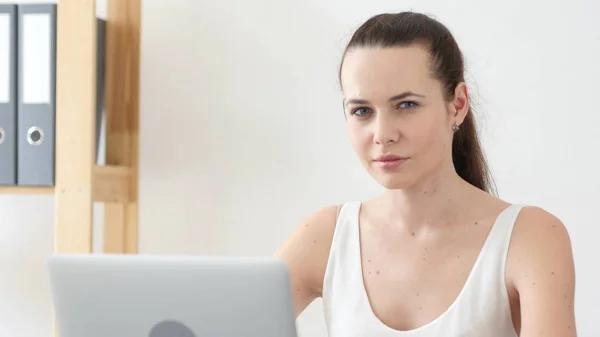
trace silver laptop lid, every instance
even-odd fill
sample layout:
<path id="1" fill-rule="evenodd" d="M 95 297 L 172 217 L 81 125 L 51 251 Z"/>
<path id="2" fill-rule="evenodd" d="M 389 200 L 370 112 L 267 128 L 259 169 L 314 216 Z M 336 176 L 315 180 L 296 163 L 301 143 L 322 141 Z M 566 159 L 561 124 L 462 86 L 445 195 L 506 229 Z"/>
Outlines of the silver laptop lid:
<path id="1" fill-rule="evenodd" d="M 215 337 L 219 336 L 242 337 L 296 337 L 295 315 L 287 268 L 282 262 L 271 258 L 219 257 L 202 257 L 169 255 L 55 254 L 48 259 L 49 276 L 59 337 Z"/>

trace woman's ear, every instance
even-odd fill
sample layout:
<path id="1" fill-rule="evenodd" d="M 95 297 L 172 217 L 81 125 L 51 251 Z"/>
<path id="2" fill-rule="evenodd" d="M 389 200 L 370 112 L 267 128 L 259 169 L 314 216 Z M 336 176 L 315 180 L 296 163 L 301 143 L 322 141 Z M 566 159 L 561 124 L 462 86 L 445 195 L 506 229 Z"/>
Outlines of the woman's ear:
<path id="1" fill-rule="evenodd" d="M 454 94 L 454 97 L 451 103 L 452 109 L 452 116 L 450 116 L 453 122 L 459 125 L 463 122 L 467 115 L 470 107 L 469 102 L 469 96 L 468 89 L 465 82 L 460 82 L 456 87 Z"/>

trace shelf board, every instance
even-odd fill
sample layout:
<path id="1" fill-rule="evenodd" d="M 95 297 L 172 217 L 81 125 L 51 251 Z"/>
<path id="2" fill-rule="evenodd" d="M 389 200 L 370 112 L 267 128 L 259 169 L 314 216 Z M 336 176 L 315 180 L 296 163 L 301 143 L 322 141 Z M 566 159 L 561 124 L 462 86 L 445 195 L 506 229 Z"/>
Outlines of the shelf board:
<path id="1" fill-rule="evenodd" d="M 132 170 L 130 167 L 114 165 L 105 165 L 101 166 L 95 166 L 93 169 L 93 200 L 97 202 L 112 203 L 128 203 L 131 199 L 131 180 Z"/>
<path id="2" fill-rule="evenodd" d="M 131 176 L 132 172 L 131 168 L 123 166 L 108 165 L 104 166 L 97 166 L 93 167 L 93 201 L 99 202 L 118 203 L 125 203 L 129 202 L 131 198 L 130 185 Z M 42 186 L 0 186 L 0 194 L 41 194 L 39 195 L 55 194 L 55 187 L 51 186 L 46 187 Z M 64 193 L 64 189 L 61 189 L 61 193 Z"/>
<path id="3" fill-rule="evenodd" d="M 50 186 L 46 187 L 42 186 L 41 187 L 31 186 L 0 186 L 0 194 L 54 194 L 55 188 Z"/>

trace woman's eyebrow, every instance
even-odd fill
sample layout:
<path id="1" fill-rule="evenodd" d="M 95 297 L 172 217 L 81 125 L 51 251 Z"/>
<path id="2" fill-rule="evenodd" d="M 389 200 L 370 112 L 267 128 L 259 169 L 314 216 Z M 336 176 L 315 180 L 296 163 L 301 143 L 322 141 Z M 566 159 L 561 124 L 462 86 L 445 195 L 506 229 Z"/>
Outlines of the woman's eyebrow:
<path id="1" fill-rule="evenodd" d="M 395 95 L 389 98 L 390 102 L 399 100 L 404 99 L 408 97 L 414 96 L 423 98 L 426 96 L 419 94 L 415 93 L 411 91 L 405 91 L 405 92 Z M 345 105 L 354 104 L 368 104 L 369 102 L 368 100 L 355 98 L 351 98 L 351 99 L 346 100 Z"/>

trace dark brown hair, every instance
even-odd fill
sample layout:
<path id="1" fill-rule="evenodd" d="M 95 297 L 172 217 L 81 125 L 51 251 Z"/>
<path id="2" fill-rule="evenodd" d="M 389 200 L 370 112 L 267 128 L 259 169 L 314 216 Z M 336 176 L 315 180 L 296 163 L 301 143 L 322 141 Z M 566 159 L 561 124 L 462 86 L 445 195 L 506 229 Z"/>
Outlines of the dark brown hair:
<path id="1" fill-rule="evenodd" d="M 446 99 L 451 100 L 454 96 L 455 89 L 460 82 L 464 82 L 464 62 L 462 53 L 456 41 L 450 31 L 440 22 L 424 14 L 412 12 L 402 12 L 398 13 L 386 13 L 373 16 L 361 25 L 353 34 L 344 52 L 344 57 L 349 49 L 360 47 L 388 47 L 405 46 L 415 43 L 420 43 L 427 46 L 431 55 L 432 67 L 432 75 L 441 82 L 444 87 Z M 468 113 L 460 128 L 454 135 L 452 147 L 452 156 L 455 169 L 460 177 L 476 187 L 487 192 L 492 192 L 492 178 L 479 139 L 471 105 Z"/>

